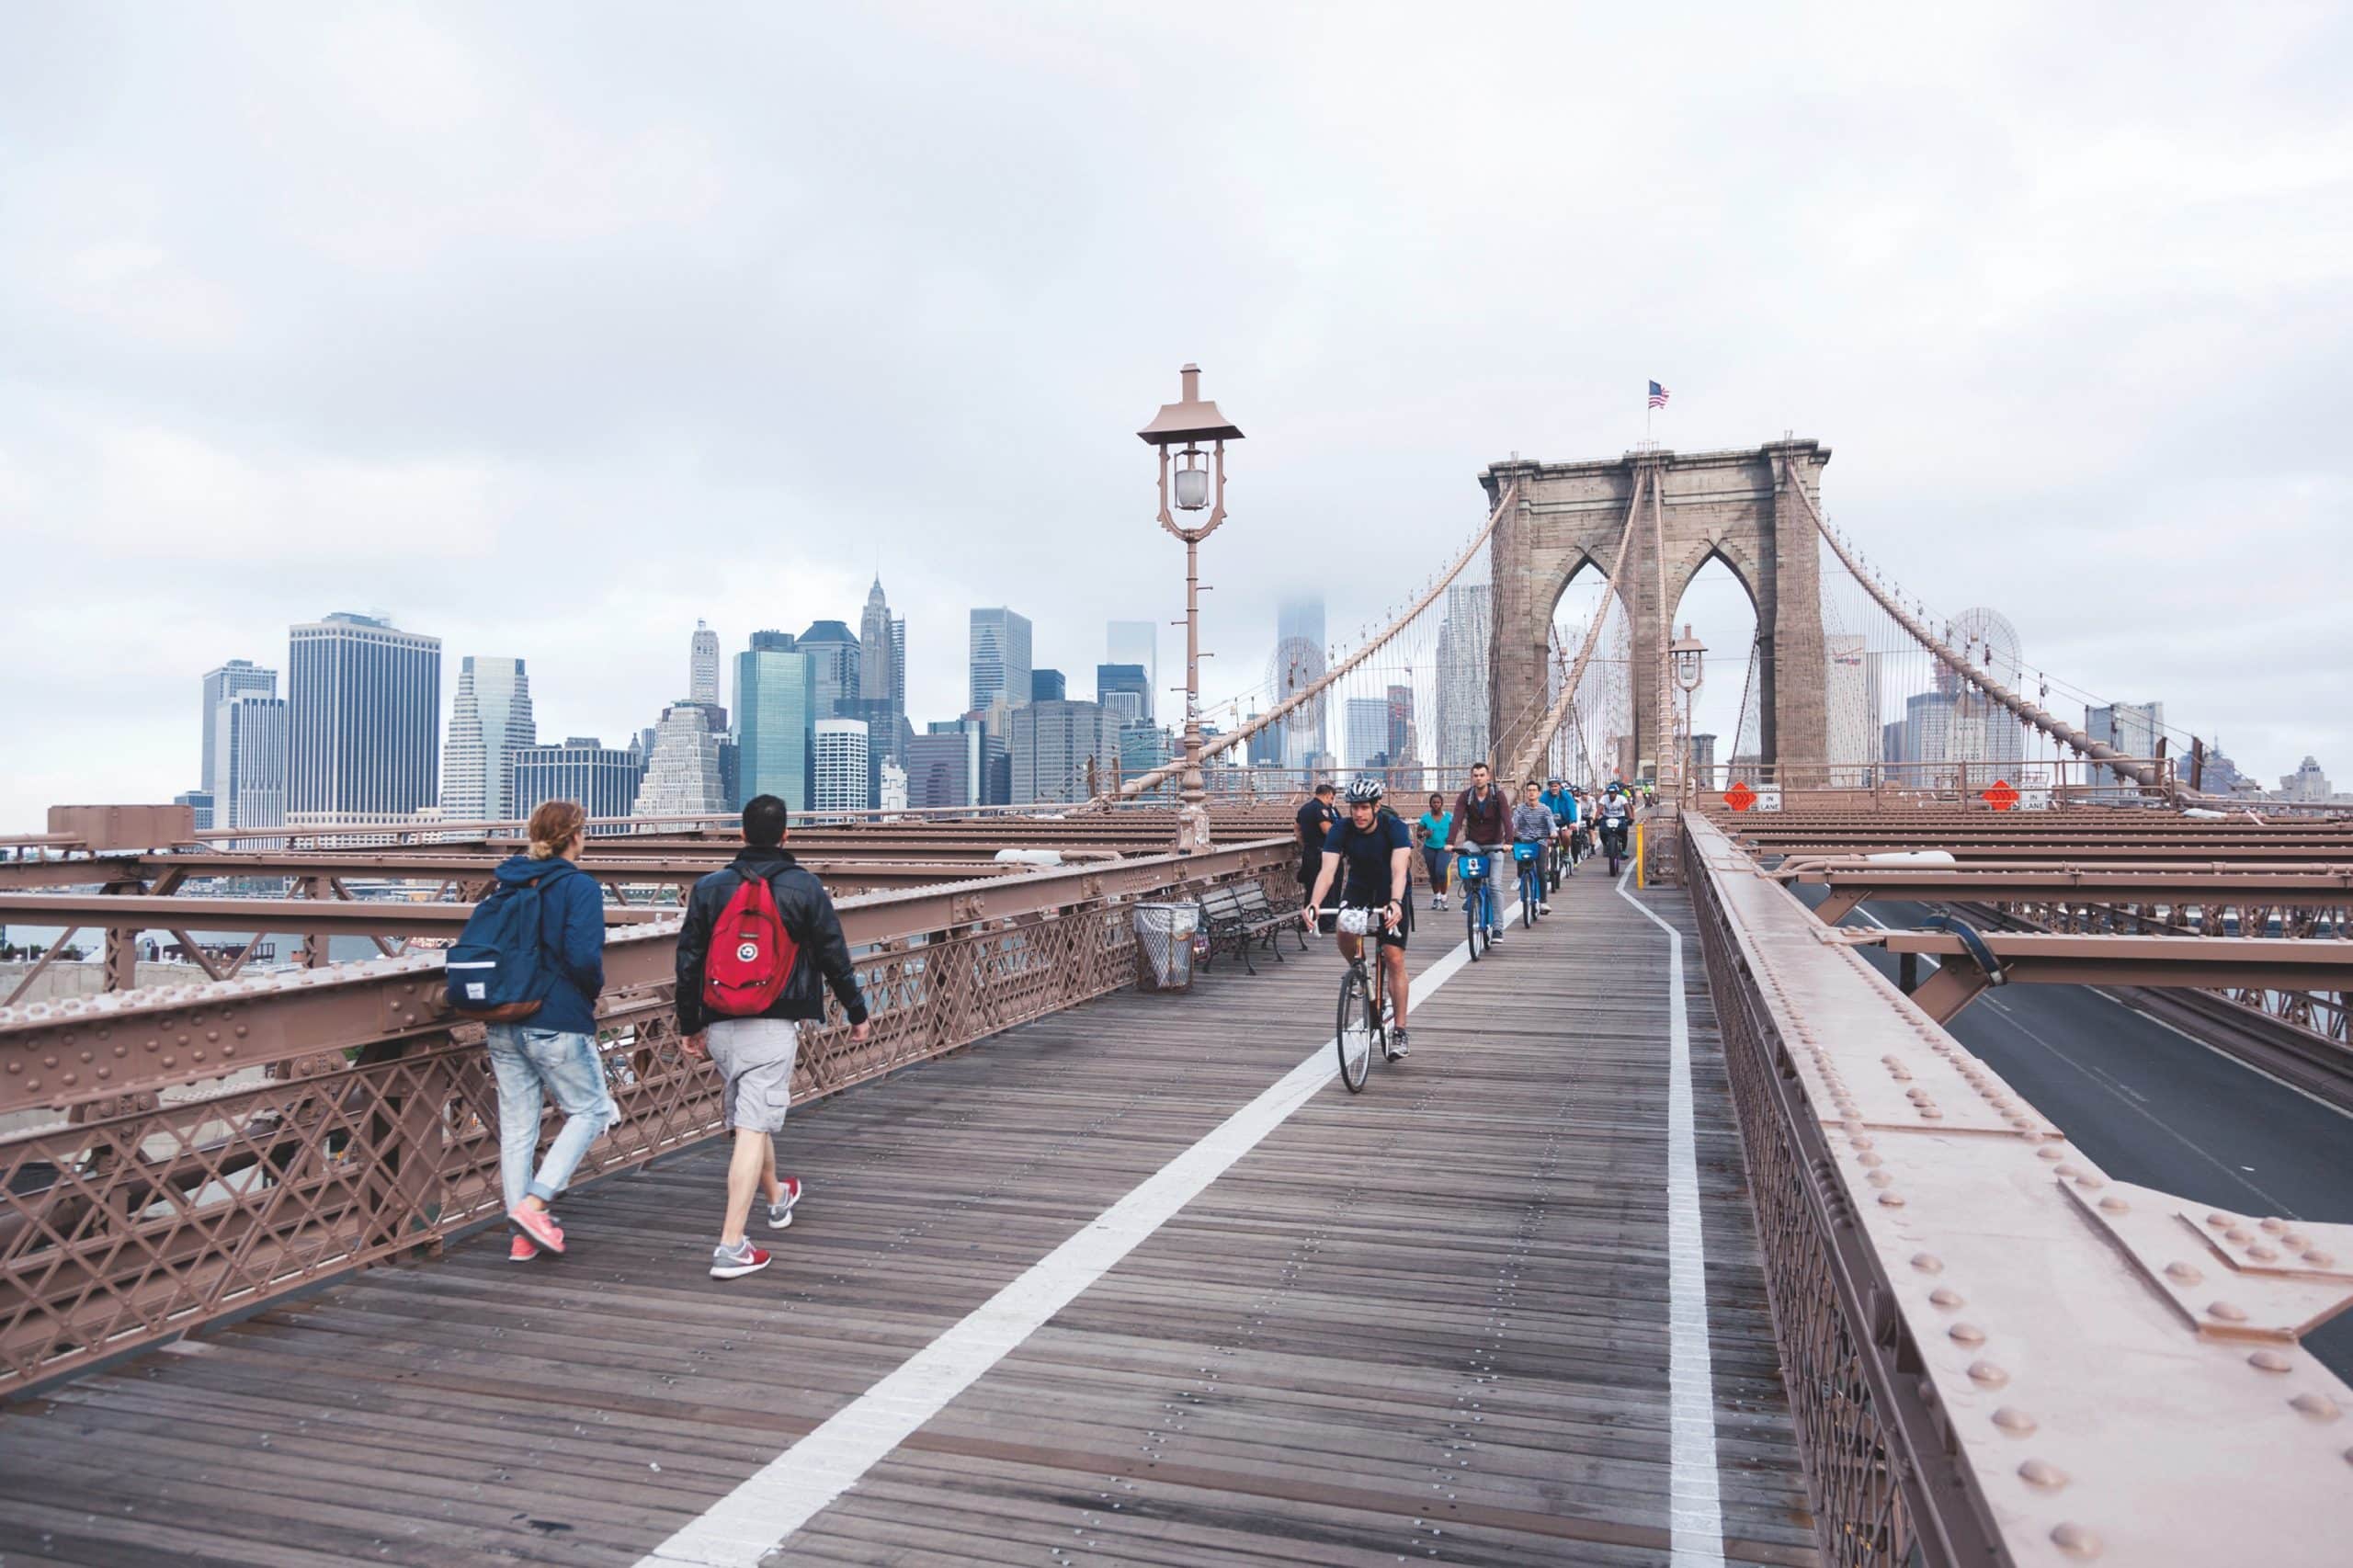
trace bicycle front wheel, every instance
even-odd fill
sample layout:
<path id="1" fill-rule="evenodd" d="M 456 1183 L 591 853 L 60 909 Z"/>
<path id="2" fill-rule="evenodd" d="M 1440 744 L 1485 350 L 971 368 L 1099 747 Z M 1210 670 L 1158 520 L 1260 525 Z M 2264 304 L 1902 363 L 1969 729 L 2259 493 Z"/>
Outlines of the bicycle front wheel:
<path id="1" fill-rule="evenodd" d="M 1529 862 L 1529 869 L 1522 876 L 1521 899 L 1524 928 L 1532 928 L 1538 918 L 1538 904 L 1540 901 L 1542 890 L 1541 874 L 1535 861 Z"/>
<path id="2" fill-rule="evenodd" d="M 1471 961 L 1477 961 L 1488 945 L 1484 893 L 1484 883 L 1467 885 L 1463 902 L 1465 909 L 1468 949 Z"/>
<path id="3" fill-rule="evenodd" d="M 1351 964 L 1342 979 L 1336 1025 L 1336 1039 L 1341 1079 L 1352 1094 L 1360 1092 L 1367 1080 L 1377 1022 L 1365 968 L 1360 960 Z"/>

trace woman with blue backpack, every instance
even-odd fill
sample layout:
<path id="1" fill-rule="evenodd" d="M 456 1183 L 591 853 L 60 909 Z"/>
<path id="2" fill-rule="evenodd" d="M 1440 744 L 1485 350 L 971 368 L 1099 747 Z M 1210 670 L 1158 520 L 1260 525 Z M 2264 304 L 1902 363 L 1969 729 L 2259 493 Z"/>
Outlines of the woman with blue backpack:
<path id="1" fill-rule="evenodd" d="M 596 1040 L 595 1003 L 602 985 L 603 897 L 601 887 L 574 863 L 585 843 L 586 812 L 573 801 L 552 800 L 539 805 L 528 823 L 529 848 L 496 867 L 494 890 L 477 907 L 446 960 L 449 998 L 456 1011 L 488 1022 L 487 1050 L 498 1090 L 501 1176 L 507 1217 L 514 1230 L 509 1261 L 529 1262 L 541 1251 L 564 1252 L 563 1233 L 549 1209 L 595 1141 L 619 1120 Z M 565 1119 L 535 1171 L 543 1102 L 551 1097 Z"/>

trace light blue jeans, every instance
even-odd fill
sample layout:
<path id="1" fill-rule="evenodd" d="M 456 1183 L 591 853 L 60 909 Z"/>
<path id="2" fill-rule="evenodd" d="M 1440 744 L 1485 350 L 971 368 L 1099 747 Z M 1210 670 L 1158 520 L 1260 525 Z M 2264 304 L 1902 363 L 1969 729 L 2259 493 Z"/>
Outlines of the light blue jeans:
<path id="1" fill-rule="evenodd" d="M 513 1210 L 528 1194 L 551 1202 L 567 1185 L 574 1170 L 597 1138 L 619 1121 L 619 1108 L 609 1095 L 596 1042 L 591 1035 L 537 1028 L 512 1023 L 489 1025 L 487 1044 L 499 1095 L 501 1177 L 506 1208 Z M 534 1177 L 531 1164 L 540 1140 L 543 1089 L 565 1118 Z"/>

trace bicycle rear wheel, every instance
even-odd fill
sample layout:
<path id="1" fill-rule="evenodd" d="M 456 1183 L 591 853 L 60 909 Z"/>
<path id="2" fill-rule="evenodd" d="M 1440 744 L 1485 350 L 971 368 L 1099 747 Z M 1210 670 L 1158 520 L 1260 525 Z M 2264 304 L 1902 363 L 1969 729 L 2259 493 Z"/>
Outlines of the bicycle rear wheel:
<path id="1" fill-rule="evenodd" d="M 1360 1092 L 1367 1081 L 1377 1023 L 1366 971 L 1360 960 L 1351 963 L 1342 979 L 1336 1025 L 1336 1039 L 1341 1079 L 1351 1093 Z"/>

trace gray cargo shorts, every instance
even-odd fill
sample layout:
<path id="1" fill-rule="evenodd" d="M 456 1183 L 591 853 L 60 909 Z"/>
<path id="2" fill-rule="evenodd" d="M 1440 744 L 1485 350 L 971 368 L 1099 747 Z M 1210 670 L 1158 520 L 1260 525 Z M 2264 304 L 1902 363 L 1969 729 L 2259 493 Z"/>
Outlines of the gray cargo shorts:
<path id="1" fill-rule="evenodd" d="M 781 1131 L 786 1119 L 798 1049 L 798 1028 L 792 1020 L 763 1018 L 713 1019 L 704 1033 L 710 1058 L 724 1077 L 724 1120 L 728 1128 L 746 1128 L 771 1133 Z"/>

